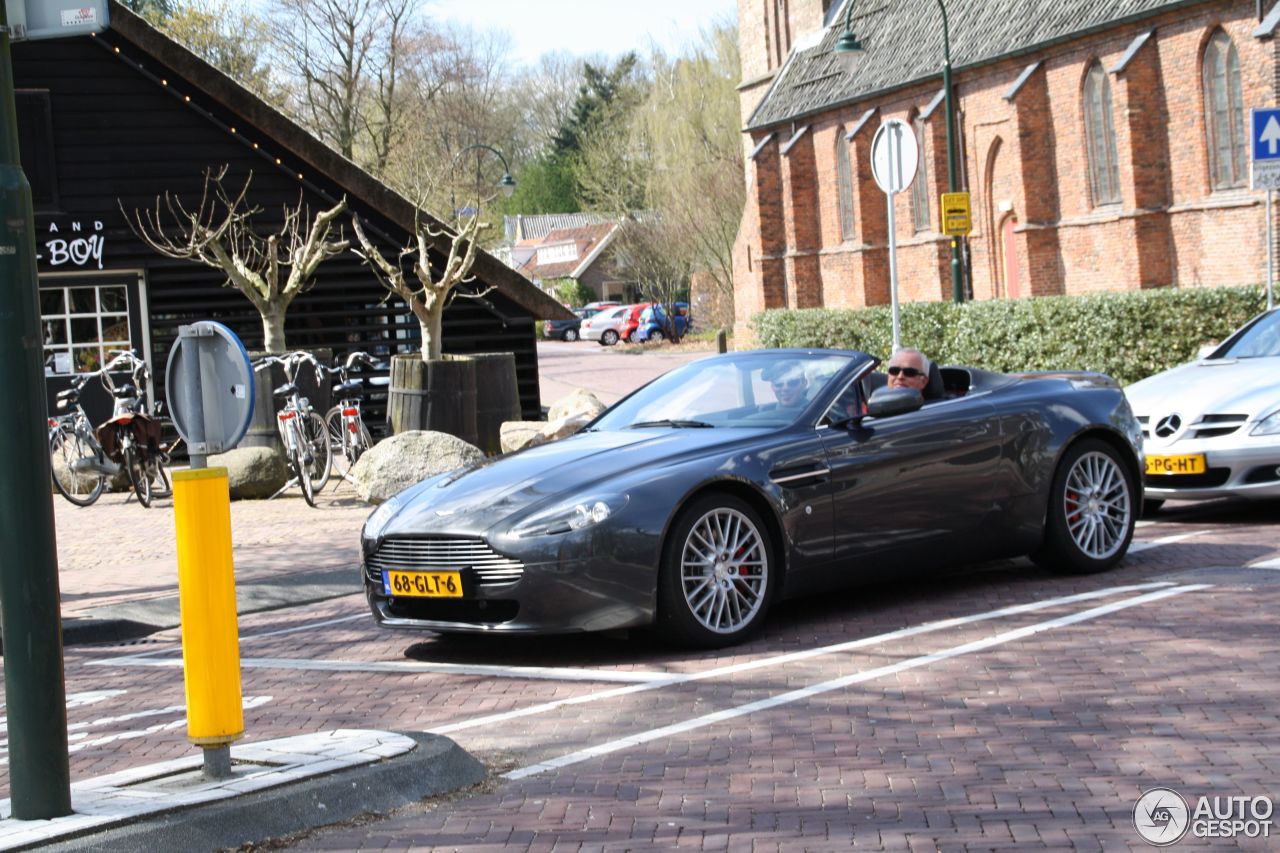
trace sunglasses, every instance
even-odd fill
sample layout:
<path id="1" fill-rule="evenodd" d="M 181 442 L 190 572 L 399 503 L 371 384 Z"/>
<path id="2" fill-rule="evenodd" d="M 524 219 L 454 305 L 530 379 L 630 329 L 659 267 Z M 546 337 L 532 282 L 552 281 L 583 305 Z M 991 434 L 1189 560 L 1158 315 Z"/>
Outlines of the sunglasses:
<path id="1" fill-rule="evenodd" d="M 900 374 L 907 378 L 915 378 L 923 376 L 923 372 L 912 367 L 895 366 L 887 367 L 887 373 L 892 376 L 896 376 Z"/>
<path id="2" fill-rule="evenodd" d="M 798 388 L 806 381 L 802 378 L 793 378 L 791 379 L 774 381 L 772 384 L 774 388 Z"/>

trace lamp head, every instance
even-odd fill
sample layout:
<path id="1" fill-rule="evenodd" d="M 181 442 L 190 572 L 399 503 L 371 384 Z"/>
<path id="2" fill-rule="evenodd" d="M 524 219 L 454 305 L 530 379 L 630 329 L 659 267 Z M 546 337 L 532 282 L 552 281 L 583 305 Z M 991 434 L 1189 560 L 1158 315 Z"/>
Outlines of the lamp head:
<path id="1" fill-rule="evenodd" d="M 834 44 L 832 52 L 846 71 L 851 71 L 865 51 L 861 43 L 850 29 L 846 29 Z"/>
<path id="2" fill-rule="evenodd" d="M 500 180 L 498 185 L 504 197 L 509 198 L 514 194 L 517 184 L 514 178 L 508 173 L 504 173 Z"/>

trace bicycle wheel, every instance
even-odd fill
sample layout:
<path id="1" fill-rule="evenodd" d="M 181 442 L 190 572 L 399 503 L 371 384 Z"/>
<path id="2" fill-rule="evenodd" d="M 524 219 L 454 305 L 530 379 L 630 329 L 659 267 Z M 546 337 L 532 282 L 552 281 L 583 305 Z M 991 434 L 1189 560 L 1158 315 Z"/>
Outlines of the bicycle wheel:
<path id="1" fill-rule="evenodd" d="M 152 483 L 138 449 L 131 442 L 123 443 L 122 451 L 124 462 L 129 478 L 140 504 L 145 508 L 150 507 L 152 496 Z"/>
<path id="2" fill-rule="evenodd" d="M 298 446 L 294 451 L 292 465 L 294 469 L 306 503 L 313 508 L 316 506 L 315 499 L 315 492 L 306 460 L 306 449 L 302 446 Z"/>
<path id="3" fill-rule="evenodd" d="M 167 498 L 172 496 L 172 485 L 167 471 L 165 467 L 165 461 L 163 457 L 153 457 L 148 465 L 151 479 L 151 490 L 153 498 Z"/>
<path id="4" fill-rule="evenodd" d="M 326 424 L 332 456 L 332 465 L 340 478 L 349 479 L 350 470 L 363 452 L 372 446 L 371 434 L 361 420 L 356 435 L 351 432 L 342 414 L 341 407 L 335 407 L 326 414 Z"/>
<path id="5" fill-rule="evenodd" d="M 84 460 L 94 460 L 95 452 L 77 433 L 60 430 L 53 434 L 50 440 L 50 449 L 52 480 L 55 488 L 65 499 L 77 506 L 89 506 L 99 498 L 105 485 L 105 476 L 99 472 L 88 470 L 76 471 L 72 464 Z"/>
<path id="6" fill-rule="evenodd" d="M 311 411 L 301 423 L 305 451 L 311 462 L 303 469 L 310 480 L 313 491 L 319 493 L 329 480 L 332 456 L 328 431 L 324 419 L 318 414 Z"/>

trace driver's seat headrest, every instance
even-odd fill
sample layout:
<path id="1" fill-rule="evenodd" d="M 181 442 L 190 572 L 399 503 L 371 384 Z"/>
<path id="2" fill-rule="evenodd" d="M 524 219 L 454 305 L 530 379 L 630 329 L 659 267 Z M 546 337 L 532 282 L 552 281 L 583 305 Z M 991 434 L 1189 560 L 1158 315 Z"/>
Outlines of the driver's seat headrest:
<path id="1" fill-rule="evenodd" d="M 939 400 L 945 398 L 945 388 L 940 368 L 936 363 L 930 361 L 928 382 L 921 394 L 925 400 Z"/>

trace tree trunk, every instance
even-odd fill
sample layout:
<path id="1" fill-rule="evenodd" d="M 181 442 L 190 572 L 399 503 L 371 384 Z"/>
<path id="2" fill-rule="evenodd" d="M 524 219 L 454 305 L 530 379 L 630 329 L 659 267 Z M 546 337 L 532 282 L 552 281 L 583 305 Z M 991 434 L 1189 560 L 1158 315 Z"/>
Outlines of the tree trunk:
<path id="1" fill-rule="evenodd" d="M 280 354 L 287 352 L 284 328 L 285 308 L 263 310 L 261 313 L 264 336 L 264 349 L 267 353 Z"/>
<path id="2" fill-rule="evenodd" d="M 427 362 L 440 359 L 442 355 L 442 326 L 443 300 L 439 300 L 439 308 L 426 309 L 426 318 L 419 317 L 420 329 L 422 341 L 422 361 Z"/>

